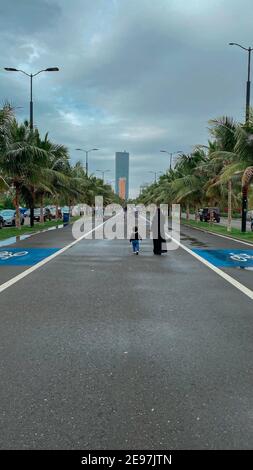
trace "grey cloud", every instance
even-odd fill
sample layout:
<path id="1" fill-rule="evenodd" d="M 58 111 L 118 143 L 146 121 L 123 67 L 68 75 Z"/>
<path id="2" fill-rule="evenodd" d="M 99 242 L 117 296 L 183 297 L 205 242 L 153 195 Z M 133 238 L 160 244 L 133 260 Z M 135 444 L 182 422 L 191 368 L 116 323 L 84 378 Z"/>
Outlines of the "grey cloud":
<path id="1" fill-rule="evenodd" d="M 21 33 L 27 35 L 37 33 L 44 30 L 54 26 L 55 23 L 59 17 L 61 11 L 58 5 L 52 0 L 13 0 L 9 1 L 1 0 L 0 7 L 0 27 L 1 31 L 14 32 L 17 34 Z"/>
<path id="2" fill-rule="evenodd" d="M 114 151 L 126 149 L 131 152 L 131 164 L 132 190 L 136 190 L 139 184 L 152 179 L 147 170 L 164 170 L 167 164 L 164 155 L 158 153 L 160 148 L 189 151 L 195 143 L 205 143 L 207 139 L 207 119 L 224 114 L 232 115 L 241 121 L 244 117 L 246 55 L 241 50 L 227 46 L 230 41 L 241 42 L 247 46 L 253 45 L 251 0 L 214 0 L 210 1 L 180 0 L 64 0 L 13 0 L 7 4 L 0 0 L 0 37 L 2 49 L 1 56 L 2 66 L 22 66 L 28 71 L 35 71 L 48 66 L 58 65 L 61 70 L 58 74 L 41 74 L 34 83 L 35 119 L 42 131 L 50 131 L 51 137 L 70 146 L 73 161 L 80 157 L 74 150 L 75 146 L 86 145 L 98 146 L 102 150 L 92 156 L 91 170 L 102 164 L 113 169 Z M 29 85 L 24 76 L 0 72 L 0 100 L 8 99 L 21 108 L 17 110 L 20 119 L 28 116 Z"/>

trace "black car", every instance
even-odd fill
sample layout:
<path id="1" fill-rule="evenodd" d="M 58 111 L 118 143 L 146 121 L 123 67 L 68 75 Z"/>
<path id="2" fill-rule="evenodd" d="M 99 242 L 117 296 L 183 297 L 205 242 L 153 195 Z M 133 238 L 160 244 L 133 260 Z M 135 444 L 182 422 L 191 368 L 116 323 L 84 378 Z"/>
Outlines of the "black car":
<path id="1" fill-rule="evenodd" d="M 4 225 L 4 220 L 2 216 L 0 214 L 0 229 L 2 229 Z"/>
<path id="2" fill-rule="evenodd" d="M 41 209 L 39 208 L 34 208 L 34 221 L 39 222 L 40 222 L 41 213 Z M 51 220 L 50 212 L 47 208 L 43 208 L 43 217 L 44 223 L 47 220 Z M 30 210 L 29 208 L 26 212 L 26 217 L 30 217 Z"/>
<path id="3" fill-rule="evenodd" d="M 210 222 L 211 216 L 215 222 L 216 221 L 218 224 L 220 221 L 220 209 L 217 207 L 206 207 L 199 211 L 200 221 Z"/>

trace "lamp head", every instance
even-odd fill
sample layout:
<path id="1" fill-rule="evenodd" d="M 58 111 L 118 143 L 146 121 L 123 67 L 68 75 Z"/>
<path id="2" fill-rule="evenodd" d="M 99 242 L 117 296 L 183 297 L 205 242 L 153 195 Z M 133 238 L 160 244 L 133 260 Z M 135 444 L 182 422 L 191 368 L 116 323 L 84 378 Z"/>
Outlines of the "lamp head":
<path id="1" fill-rule="evenodd" d="M 17 72 L 19 70 L 15 68 L 5 67 L 4 69 L 7 71 Z"/>
<path id="2" fill-rule="evenodd" d="M 53 67 L 45 69 L 46 72 L 54 72 L 59 71 L 59 68 L 57 67 Z"/>

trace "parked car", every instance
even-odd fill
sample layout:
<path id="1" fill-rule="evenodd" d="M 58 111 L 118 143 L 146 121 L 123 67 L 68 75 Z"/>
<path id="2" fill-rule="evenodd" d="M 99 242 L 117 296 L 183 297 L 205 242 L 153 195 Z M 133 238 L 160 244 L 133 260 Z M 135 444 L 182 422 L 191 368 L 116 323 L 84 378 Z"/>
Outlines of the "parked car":
<path id="1" fill-rule="evenodd" d="M 19 210 L 21 214 L 25 216 L 25 214 L 27 210 L 27 208 L 19 207 Z"/>
<path id="2" fill-rule="evenodd" d="M 56 207 L 54 206 L 48 206 L 45 208 L 47 216 L 49 219 L 49 220 L 57 218 L 56 217 Z M 62 218 L 62 212 L 60 208 L 58 208 L 59 219 L 60 218 Z"/>
<path id="3" fill-rule="evenodd" d="M 40 209 L 36 208 L 34 208 L 34 220 L 39 222 L 40 220 Z M 25 217 L 30 217 L 30 209 L 28 209 L 25 213 Z"/>
<path id="4" fill-rule="evenodd" d="M 220 221 L 220 209 L 217 207 L 206 207 L 202 209 L 200 209 L 199 214 L 200 220 L 203 221 L 207 222 L 210 221 L 211 213 L 213 214 L 213 218 L 218 224 Z"/>
<path id="5" fill-rule="evenodd" d="M 2 216 L 0 214 L 0 229 L 2 229 L 4 225 L 4 220 Z"/>
<path id="6" fill-rule="evenodd" d="M 46 208 L 43 209 L 44 217 L 45 222 L 47 220 L 52 220 L 53 217 L 50 209 L 46 207 Z"/>
<path id="7" fill-rule="evenodd" d="M 3 219 L 3 225 L 6 226 L 15 226 L 16 211 L 11 209 L 1 210 L 0 214 Z M 24 218 L 23 214 L 20 214 L 20 222 L 22 226 L 24 223 Z"/>
<path id="8" fill-rule="evenodd" d="M 51 213 L 50 209 L 46 208 L 43 208 L 43 215 L 44 221 L 49 220 L 51 220 L 53 217 Z M 40 222 L 40 208 L 34 208 L 34 221 Z M 30 209 L 28 209 L 25 214 L 25 217 L 30 217 Z"/>
<path id="9" fill-rule="evenodd" d="M 248 210 L 247 213 L 247 220 L 250 221 L 253 219 L 253 210 Z"/>
<path id="10" fill-rule="evenodd" d="M 38 222 L 40 222 L 40 208 L 35 208 L 34 211 L 34 220 Z M 43 216 L 45 222 L 45 213 L 43 209 Z"/>

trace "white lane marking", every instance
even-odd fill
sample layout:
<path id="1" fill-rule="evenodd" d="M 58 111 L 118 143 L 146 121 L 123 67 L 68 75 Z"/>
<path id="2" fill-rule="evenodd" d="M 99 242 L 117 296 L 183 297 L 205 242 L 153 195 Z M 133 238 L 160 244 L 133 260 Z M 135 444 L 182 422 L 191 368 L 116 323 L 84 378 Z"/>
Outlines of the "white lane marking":
<path id="1" fill-rule="evenodd" d="M 199 255 L 181 243 L 176 240 L 168 234 L 164 234 L 172 240 L 180 247 L 187 252 L 197 259 L 203 264 L 213 271 L 225 280 L 243 293 L 247 296 L 252 300 L 253 300 L 253 291 L 248 288 L 232 277 L 218 268 L 208 261 L 203 258 Z M 145 219 L 146 221 L 150 223 L 146 218 Z M 143 216 L 140 217 L 144 218 Z"/>
<path id="2" fill-rule="evenodd" d="M 195 229 L 204 233 L 206 233 L 220 237 L 230 240 L 247 245 L 247 246 L 251 246 L 253 249 L 253 243 L 246 242 L 235 238 L 220 234 L 213 232 L 197 227 L 191 226 L 192 225 L 182 224 L 182 226 L 186 226 L 186 227 Z"/>
<path id="3" fill-rule="evenodd" d="M 103 223 L 97 226 L 69 244 L 55 253 L 46 258 L 39 262 L 35 265 L 27 269 L 18 275 L 11 279 L 0 285 L 0 293 L 2 292 L 30 274 L 63 253 L 75 245 L 91 233 L 101 227 L 107 222 L 105 220 Z M 117 217 L 120 213 L 120 212 L 114 216 L 115 217 Z"/>

